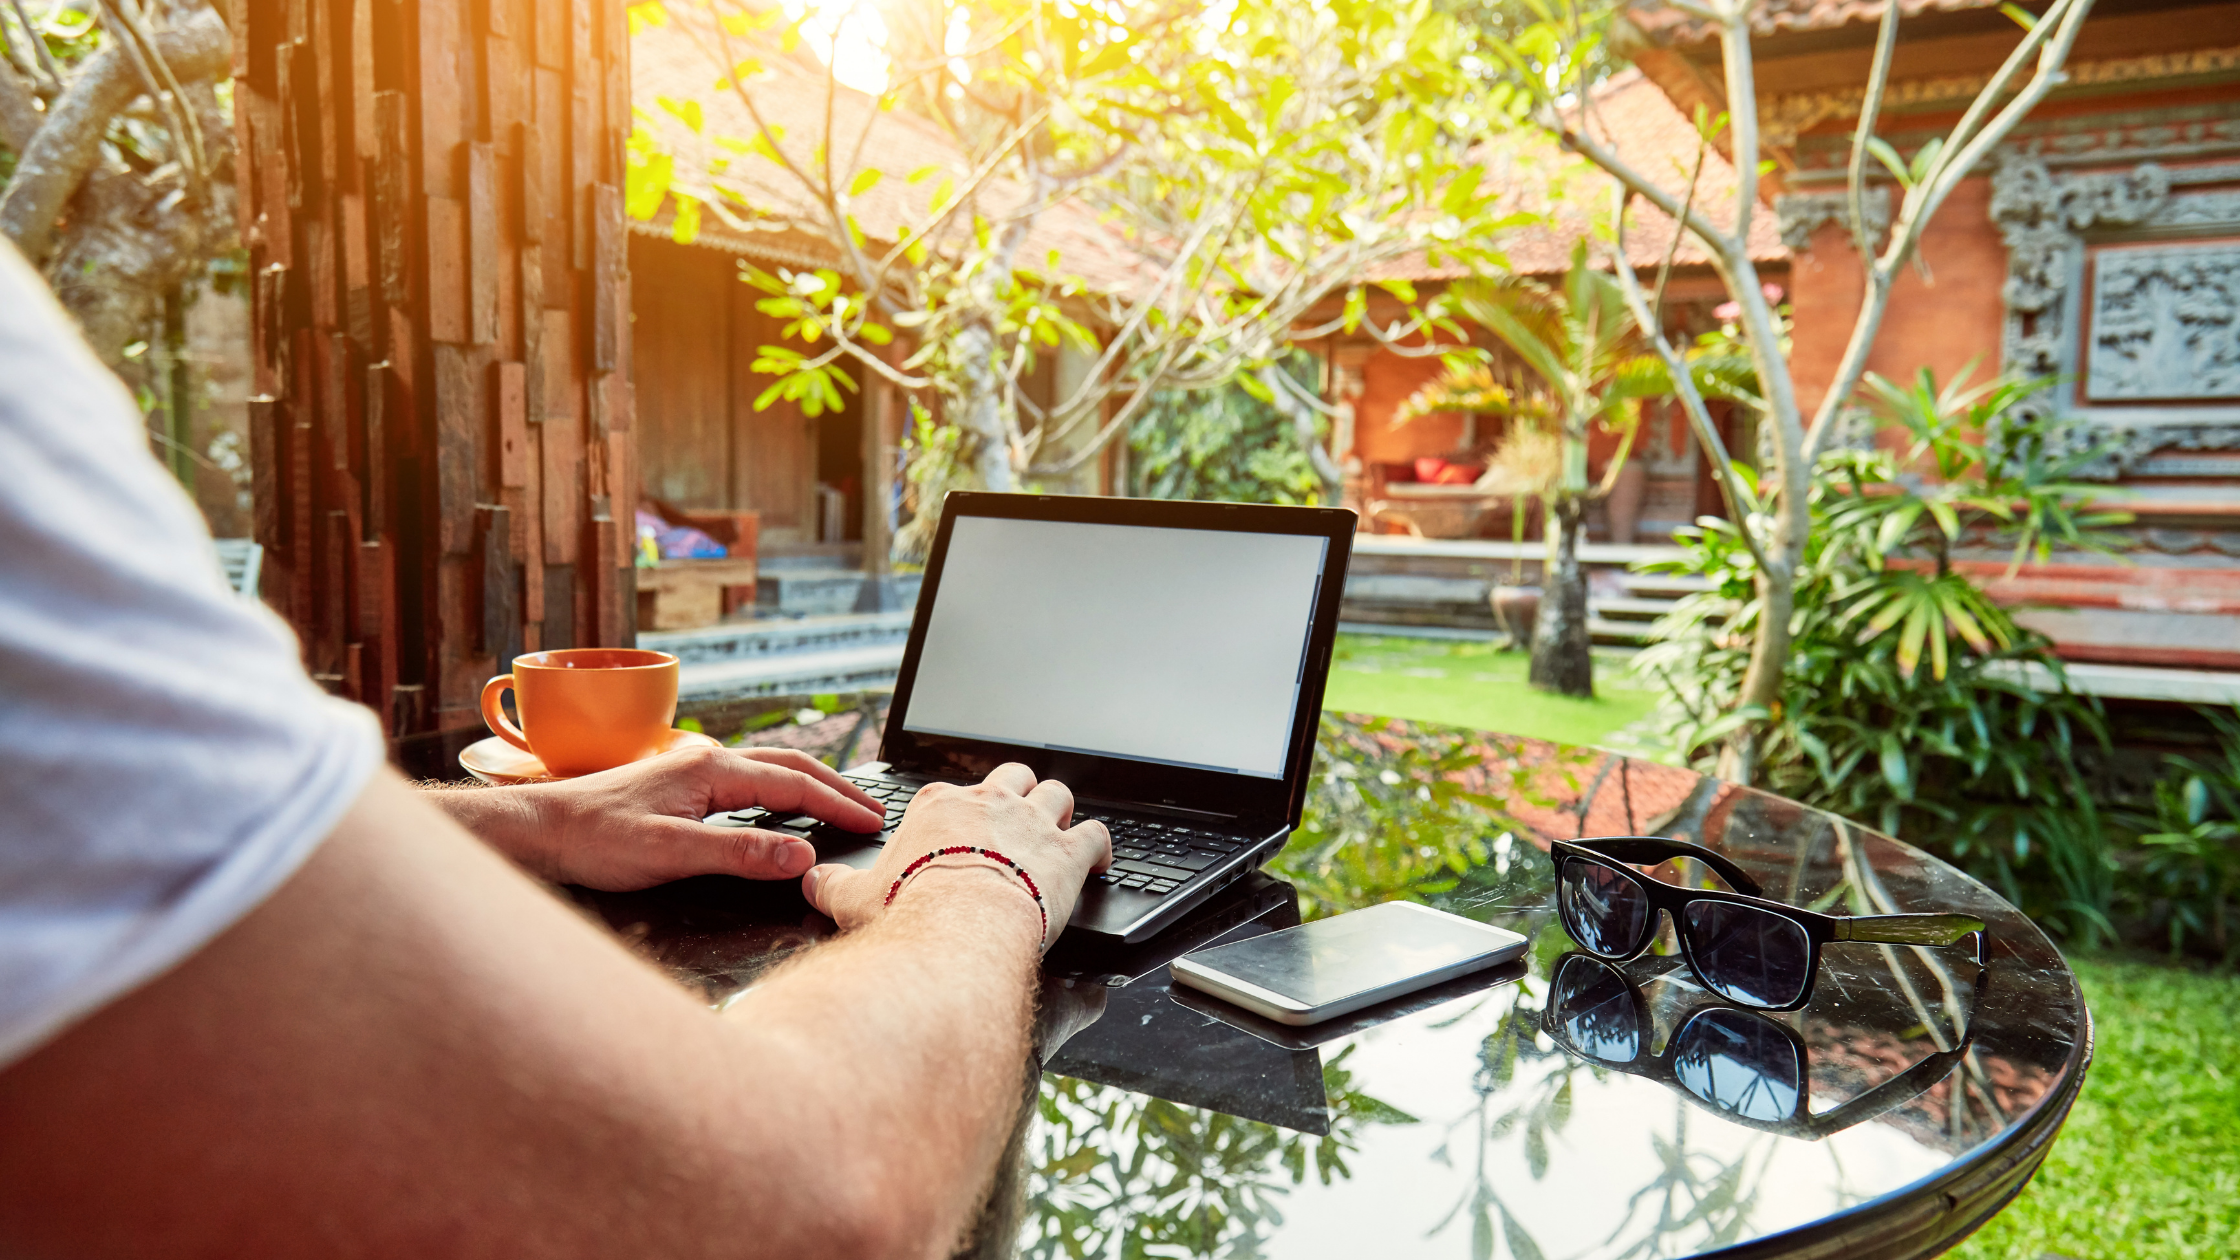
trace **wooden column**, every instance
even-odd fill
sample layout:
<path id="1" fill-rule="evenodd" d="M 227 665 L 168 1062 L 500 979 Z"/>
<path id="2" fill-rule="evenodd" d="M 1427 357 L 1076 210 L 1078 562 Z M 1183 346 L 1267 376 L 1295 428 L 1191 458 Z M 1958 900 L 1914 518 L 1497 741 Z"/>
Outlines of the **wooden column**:
<path id="1" fill-rule="evenodd" d="M 254 275 L 252 434 L 258 540 L 266 546 L 264 596 L 297 628 L 308 666 L 333 690 L 379 713 L 401 761 L 418 771 L 451 773 L 454 748 L 480 732 L 479 686 L 523 650 L 631 643 L 634 611 L 629 544 L 636 491 L 621 185 L 629 108 L 625 0 L 232 0 L 242 225 Z"/>

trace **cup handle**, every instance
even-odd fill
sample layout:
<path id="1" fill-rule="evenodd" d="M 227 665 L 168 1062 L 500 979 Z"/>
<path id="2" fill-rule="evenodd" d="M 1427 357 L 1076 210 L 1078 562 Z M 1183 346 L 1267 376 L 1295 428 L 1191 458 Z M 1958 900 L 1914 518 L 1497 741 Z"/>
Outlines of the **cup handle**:
<path id="1" fill-rule="evenodd" d="M 515 679 L 511 673 L 496 675 L 487 681 L 481 693 L 481 709 L 487 726 L 502 739 L 523 751 L 534 755 L 534 751 L 523 732 L 505 715 L 501 702 L 502 693 L 514 687 Z"/>

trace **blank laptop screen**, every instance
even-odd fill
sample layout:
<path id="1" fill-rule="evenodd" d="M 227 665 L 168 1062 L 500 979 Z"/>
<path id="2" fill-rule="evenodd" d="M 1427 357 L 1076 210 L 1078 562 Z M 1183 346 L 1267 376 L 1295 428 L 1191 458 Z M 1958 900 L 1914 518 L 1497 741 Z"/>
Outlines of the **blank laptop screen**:
<path id="1" fill-rule="evenodd" d="M 954 524 L 904 720 L 904 730 L 1277 778 L 1282 778 L 1306 664 L 1306 647 L 1328 545 L 1324 537 L 959 516 Z"/>

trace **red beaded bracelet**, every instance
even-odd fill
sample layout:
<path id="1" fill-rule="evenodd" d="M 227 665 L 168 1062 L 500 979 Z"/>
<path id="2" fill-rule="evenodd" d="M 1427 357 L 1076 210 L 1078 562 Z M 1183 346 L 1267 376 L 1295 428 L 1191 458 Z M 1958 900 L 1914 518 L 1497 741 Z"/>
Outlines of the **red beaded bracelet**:
<path id="1" fill-rule="evenodd" d="M 1035 902 L 1041 919 L 1041 941 L 1046 944 L 1049 938 L 1047 909 L 1041 893 L 1033 878 L 1024 868 L 1004 854 L 995 850 L 976 846 L 953 846 L 929 852 L 912 861 L 893 882 L 883 904 L 891 905 L 903 884 L 935 859 L 944 856 L 971 855 L 989 858 L 1009 869 L 1021 879 Z"/>

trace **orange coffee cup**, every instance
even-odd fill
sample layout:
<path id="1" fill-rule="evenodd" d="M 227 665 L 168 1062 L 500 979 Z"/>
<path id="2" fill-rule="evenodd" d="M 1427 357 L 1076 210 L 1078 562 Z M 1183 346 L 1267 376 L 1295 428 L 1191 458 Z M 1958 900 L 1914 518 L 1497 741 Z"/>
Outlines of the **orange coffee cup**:
<path id="1" fill-rule="evenodd" d="M 489 729 L 509 743 L 538 757 L 553 775 L 567 776 L 591 773 L 640 760 L 660 752 L 673 725 L 678 691 L 679 662 L 671 653 L 633 649 L 588 648 L 545 651 L 516 656 L 510 673 L 491 678 L 482 690 L 481 708 Z M 503 692 L 512 688 L 521 725 L 508 720 L 500 703 Z"/>

